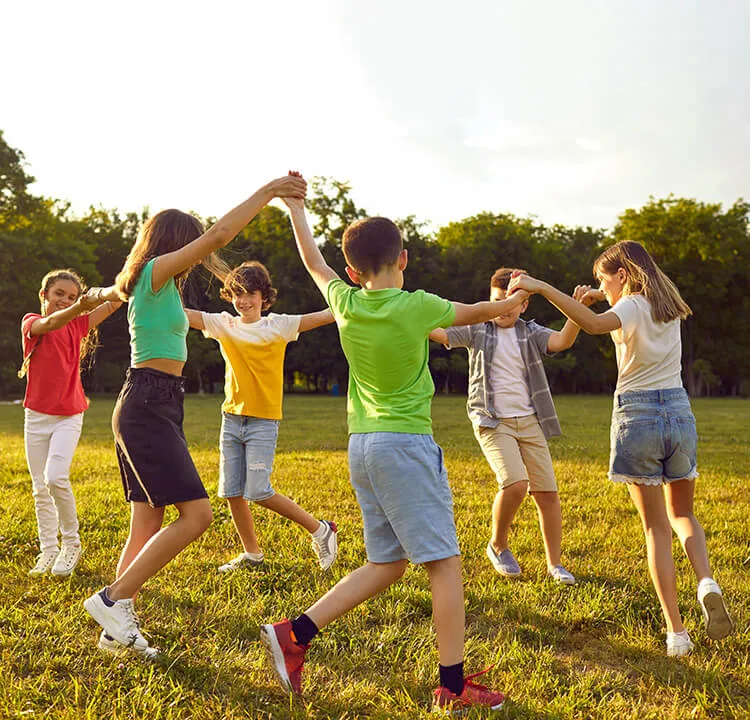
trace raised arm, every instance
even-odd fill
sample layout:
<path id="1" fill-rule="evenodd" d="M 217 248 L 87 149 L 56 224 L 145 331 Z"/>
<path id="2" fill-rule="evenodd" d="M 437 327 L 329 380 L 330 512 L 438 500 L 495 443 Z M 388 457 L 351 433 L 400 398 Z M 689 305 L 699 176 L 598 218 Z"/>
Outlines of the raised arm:
<path id="1" fill-rule="evenodd" d="M 444 345 L 448 345 L 448 336 L 446 330 L 443 328 L 437 328 L 429 333 L 429 339 L 433 341 Z"/>
<path id="2" fill-rule="evenodd" d="M 89 329 L 93 329 L 115 312 L 123 303 L 120 299 L 113 301 L 107 300 L 90 312 L 89 313 Z"/>
<path id="3" fill-rule="evenodd" d="M 526 275 L 520 275 L 511 279 L 509 286 L 509 291 L 515 288 L 519 288 L 528 292 L 540 294 L 588 334 L 605 334 L 621 327 L 619 317 L 610 310 L 600 314 L 593 312 L 583 303 L 564 293 L 545 282 Z M 602 299 L 597 291 L 591 291 L 589 296 L 595 300 Z"/>
<path id="4" fill-rule="evenodd" d="M 152 290 L 157 291 L 171 278 L 200 262 L 207 256 L 225 246 L 248 224 L 269 201 L 276 197 L 285 198 L 289 197 L 304 198 L 306 191 L 306 183 L 303 178 L 293 175 L 288 175 L 272 181 L 262 187 L 246 200 L 221 218 L 201 236 L 176 251 L 159 256 L 154 263 L 152 274 Z"/>
<path id="5" fill-rule="evenodd" d="M 80 296 L 71 306 L 42 317 L 34 321 L 31 326 L 29 331 L 32 336 L 42 335 L 65 326 L 68 323 L 80 315 L 88 312 L 99 305 L 103 301 L 97 299 L 90 291 Z"/>
<path id="6" fill-rule="evenodd" d="M 517 292 L 507 296 L 504 300 L 494 301 L 483 301 L 472 304 L 466 304 L 455 302 L 453 304 L 456 310 L 453 326 L 467 325 L 471 325 L 491 320 L 513 309 L 528 299 L 529 295 L 527 292 Z"/>
<path id="7" fill-rule="evenodd" d="M 321 311 L 304 314 L 301 317 L 298 332 L 300 333 L 333 323 L 335 318 L 329 308 Z"/>
<path id="8" fill-rule="evenodd" d="M 551 334 L 548 341 L 548 352 L 557 352 L 569 349 L 574 343 L 579 333 L 581 328 L 572 321 L 568 319 L 562 329 Z M 597 296 L 598 291 L 593 290 L 589 285 L 580 285 L 575 288 L 573 295 L 574 299 L 588 307 L 599 299 Z"/>
<path id="9" fill-rule="evenodd" d="M 298 250 L 304 265 L 324 297 L 326 287 L 330 281 L 339 277 L 335 271 L 327 264 L 317 244 L 314 239 L 307 220 L 303 200 L 296 198 L 283 198 L 289 208 Z"/>

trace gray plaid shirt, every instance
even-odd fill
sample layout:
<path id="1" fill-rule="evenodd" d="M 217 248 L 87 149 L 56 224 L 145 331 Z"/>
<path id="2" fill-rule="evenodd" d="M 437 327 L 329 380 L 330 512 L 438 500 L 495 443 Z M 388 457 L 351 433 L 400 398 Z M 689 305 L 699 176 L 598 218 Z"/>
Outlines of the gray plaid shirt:
<path id="1" fill-rule="evenodd" d="M 494 393 L 490 379 L 493 357 L 496 346 L 496 324 L 491 321 L 474 325 L 450 327 L 446 329 L 449 347 L 467 347 L 469 352 L 469 388 L 467 406 L 469 418 L 475 426 L 496 427 L 499 423 Z M 541 357 L 542 353 L 549 355 L 548 348 L 549 337 L 554 331 L 531 321 L 519 319 L 514 326 L 526 372 L 526 380 L 534 409 L 541 427 L 546 438 L 561 435 L 561 431 Z"/>

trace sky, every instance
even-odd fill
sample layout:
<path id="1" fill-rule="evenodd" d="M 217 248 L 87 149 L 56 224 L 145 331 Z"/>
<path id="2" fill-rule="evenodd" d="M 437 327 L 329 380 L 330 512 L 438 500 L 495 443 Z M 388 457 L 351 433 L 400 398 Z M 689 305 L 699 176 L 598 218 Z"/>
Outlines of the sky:
<path id="1" fill-rule="evenodd" d="M 612 228 L 623 211 L 671 194 L 730 205 L 740 197 L 750 198 L 750 43 L 750 4 L 745 0 L 526 0 L 339 0 L 124 2 L 10 2 L 2 8 L 0 126 L 8 143 L 25 154 L 35 194 L 67 200 L 79 214 L 92 205 L 125 211 L 173 207 L 218 216 L 290 168 L 351 183 L 353 201 L 370 213 L 402 218 L 411 215 L 435 228 L 485 211 L 535 217 L 539 222 Z"/>

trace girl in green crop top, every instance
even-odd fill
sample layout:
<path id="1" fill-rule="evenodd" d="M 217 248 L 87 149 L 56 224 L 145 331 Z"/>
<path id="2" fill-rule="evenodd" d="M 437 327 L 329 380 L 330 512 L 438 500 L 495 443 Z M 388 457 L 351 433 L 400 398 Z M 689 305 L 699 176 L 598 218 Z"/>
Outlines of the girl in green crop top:
<path id="1" fill-rule="evenodd" d="M 130 531 L 116 569 L 116 580 L 84 601 L 85 608 L 102 627 L 98 646 L 105 651 L 118 652 L 127 649 L 148 658 L 156 653 L 143 636 L 132 603 L 143 584 L 204 532 L 213 518 L 210 503 L 188 451 L 182 428 L 183 410 L 183 385 L 182 372 L 186 357 L 185 337 L 188 327 L 180 292 L 188 273 L 197 263 L 212 264 L 211 253 L 227 245 L 273 197 L 305 198 L 306 184 L 302 178 L 291 175 L 271 181 L 205 231 L 197 218 L 177 210 L 164 210 L 146 221 L 113 286 L 92 290 L 100 300 L 129 300 L 128 318 L 131 337 L 131 365 L 112 417 L 118 462 L 127 500 L 131 506 Z M 179 516 L 170 524 L 162 528 L 165 506 L 175 505 Z"/>

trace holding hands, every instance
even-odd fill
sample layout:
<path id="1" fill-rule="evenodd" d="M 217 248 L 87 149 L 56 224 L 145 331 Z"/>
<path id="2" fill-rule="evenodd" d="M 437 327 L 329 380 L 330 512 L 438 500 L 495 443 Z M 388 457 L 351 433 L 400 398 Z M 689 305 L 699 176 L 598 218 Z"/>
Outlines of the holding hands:
<path id="1" fill-rule="evenodd" d="M 290 171 L 288 175 L 277 179 L 271 182 L 270 186 L 274 196 L 282 199 L 285 203 L 291 207 L 290 202 L 302 204 L 306 195 L 307 187 L 307 183 L 299 172 L 294 171 Z"/>
<path id="2" fill-rule="evenodd" d="M 306 190 L 306 182 L 299 171 L 290 170 L 286 179 L 294 179 L 300 181 L 304 184 L 305 192 L 301 196 L 291 195 L 282 197 L 282 199 L 289 209 L 304 209 L 304 201 Z"/>
<path id="3" fill-rule="evenodd" d="M 598 289 L 593 288 L 589 285 L 577 285 L 573 293 L 573 298 L 587 307 L 589 307 L 596 302 L 605 300 L 604 293 Z"/>

